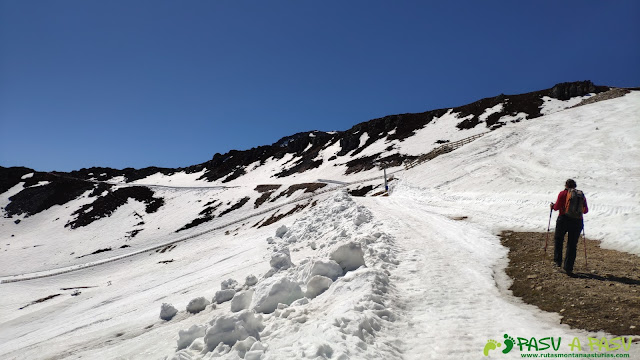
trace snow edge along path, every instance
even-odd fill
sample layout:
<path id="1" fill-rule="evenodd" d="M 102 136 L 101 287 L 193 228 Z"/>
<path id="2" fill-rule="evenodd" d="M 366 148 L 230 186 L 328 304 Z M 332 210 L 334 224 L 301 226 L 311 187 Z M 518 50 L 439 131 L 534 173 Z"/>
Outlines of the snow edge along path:
<path id="1" fill-rule="evenodd" d="M 346 192 L 338 192 L 334 196 L 324 199 L 314 208 L 300 217 L 289 227 L 283 225 L 267 241 L 272 245 L 271 270 L 262 276 L 257 284 L 239 288 L 231 303 L 231 313 L 227 313 L 226 307 L 219 305 L 214 317 L 207 323 L 178 332 L 178 351 L 165 359 L 298 359 L 302 358 L 371 359 L 402 358 L 401 343 L 396 333 L 388 331 L 397 319 L 395 305 L 397 296 L 389 277 L 397 265 L 393 237 L 378 230 L 380 225 L 366 208 L 358 205 Z M 237 297 L 241 297 L 244 304 L 234 309 Z"/>

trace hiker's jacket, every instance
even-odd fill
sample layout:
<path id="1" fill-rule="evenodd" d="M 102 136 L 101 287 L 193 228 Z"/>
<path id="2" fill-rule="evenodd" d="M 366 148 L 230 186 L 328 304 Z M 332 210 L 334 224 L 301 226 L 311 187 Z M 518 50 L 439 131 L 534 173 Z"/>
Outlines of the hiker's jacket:
<path id="1" fill-rule="evenodd" d="M 559 193 L 557 200 L 553 206 L 553 210 L 559 211 L 559 216 L 563 216 L 566 212 L 565 205 L 568 192 L 567 188 Z M 583 212 L 584 214 L 588 213 L 588 209 L 586 197 L 584 199 L 584 207 Z"/>

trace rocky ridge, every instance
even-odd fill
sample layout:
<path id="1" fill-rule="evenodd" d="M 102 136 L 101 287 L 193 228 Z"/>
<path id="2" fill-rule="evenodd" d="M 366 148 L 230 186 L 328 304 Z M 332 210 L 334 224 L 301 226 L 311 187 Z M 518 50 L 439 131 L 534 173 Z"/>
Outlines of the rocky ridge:
<path id="1" fill-rule="evenodd" d="M 153 212 L 163 205 L 162 199 L 155 196 L 154 190 L 143 186 L 130 187 L 126 190 L 114 189 L 114 185 L 103 183 L 117 178 L 127 183 L 146 178 L 155 174 L 171 175 L 180 172 L 191 174 L 201 172 L 200 180 L 225 184 L 246 174 L 250 164 L 264 165 L 269 159 L 280 159 L 289 154 L 293 157 L 275 177 L 283 178 L 317 168 L 324 163 L 319 152 L 333 145 L 339 146 L 339 151 L 329 161 L 346 166 L 346 175 L 372 169 L 377 162 L 384 161 L 390 166 L 398 166 L 417 157 L 400 153 L 391 153 L 392 146 L 373 155 L 357 156 L 379 139 L 405 141 L 433 120 L 450 112 L 460 119 L 456 126 L 459 130 L 471 129 L 481 125 L 491 131 L 512 122 L 539 117 L 545 97 L 563 100 L 594 93 L 602 93 L 610 89 L 606 86 L 597 86 L 588 81 L 557 84 L 549 89 L 517 95 L 503 95 L 482 99 L 470 104 L 450 109 L 439 109 L 418 113 L 391 115 L 358 124 L 343 132 L 308 131 L 287 136 L 270 145 L 261 146 L 246 150 L 232 150 L 225 154 L 216 153 L 208 162 L 187 167 L 174 169 L 156 167 L 115 169 L 98 167 L 77 170 L 67 173 L 59 172 L 45 173 L 22 167 L 6 168 L 0 166 L 0 194 L 23 182 L 23 189 L 9 198 L 10 202 L 4 209 L 5 217 L 24 214 L 30 216 L 46 210 L 56 205 L 63 205 L 88 191 L 95 200 L 76 212 L 77 219 L 66 225 L 72 228 L 86 225 L 97 219 L 108 216 L 130 198 L 147 204 L 147 212 Z M 211 209 L 186 227 L 215 218 Z M 252 203 L 256 209 L 271 196 L 270 192 Z M 369 136 L 361 145 L 361 139 L 364 132 Z M 482 119 L 487 109 L 496 109 Z"/>

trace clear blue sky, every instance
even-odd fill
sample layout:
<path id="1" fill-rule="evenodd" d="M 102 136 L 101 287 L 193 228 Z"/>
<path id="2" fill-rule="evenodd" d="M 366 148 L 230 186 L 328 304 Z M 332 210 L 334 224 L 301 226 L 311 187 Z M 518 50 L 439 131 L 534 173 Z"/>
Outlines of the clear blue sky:
<path id="1" fill-rule="evenodd" d="M 616 86 L 640 86 L 640 1 L 202 1 L 70 0 L 48 1 L 0 0 L 0 165 L 64 171 L 93 166 L 124 167 L 179 167 L 204 162 L 218 152 L 270 144 L 287 135 L 306 130 L 345 130 L 362 121 L 386 115 L 462 105 L 489 96 L 527 92 L 547 88 L 559 82 L 591 79 L 597 84 Z"/>

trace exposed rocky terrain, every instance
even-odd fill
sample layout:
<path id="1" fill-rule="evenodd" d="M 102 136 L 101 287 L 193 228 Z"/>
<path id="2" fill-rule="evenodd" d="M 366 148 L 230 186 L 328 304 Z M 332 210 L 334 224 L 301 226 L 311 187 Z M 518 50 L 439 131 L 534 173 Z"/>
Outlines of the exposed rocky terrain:
<path id="1" fill-rule="evenodd" d="M 577 257 L 574 268 L 574 273 L 571 277 L 554 266 L 553 259 L 554 247 L 552 234 L 550 234 L 546 256 L 543 250 L 546 234 L 542 233 L 509 232 L 502 233 L 502 244 L 509 248 L 509 264 L 505 272 L 514 280 L 511 289 L 514 295 L 520 297 L 526 302 L 546 311 L 559 313 L 562 317 L 561 322 L 576 328 L 584 329 L 595 332 L 603 330 L 614 335 L 640 335 L 640 257 L 630 254 L 601 248 L 598 241 L 586 240 L 587 252 L 587 262 L 584 261 L 584 241 L 580 239 Z"/>

